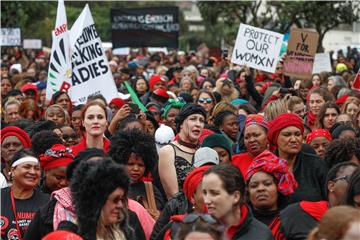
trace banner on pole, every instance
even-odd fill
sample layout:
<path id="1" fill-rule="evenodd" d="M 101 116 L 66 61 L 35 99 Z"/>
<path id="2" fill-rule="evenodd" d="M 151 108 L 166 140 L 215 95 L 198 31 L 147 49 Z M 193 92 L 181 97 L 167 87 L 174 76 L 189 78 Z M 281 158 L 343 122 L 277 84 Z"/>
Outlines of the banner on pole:
<path id="1" fill-rule="evenodd" d="M 111 12 L 112 36 L 113 48 L 132 47 L 159 47 L 178 48 L 178 40 L 180 27 L 179 20 L 179 12 L 178 7 L 157 7 L 155 8 L 143 8 L 121 9 L 112 9 Z"/>
<path id="2" fill-rule="evenodd" d="M 234 49 L 232 55 L 231 61 L 236 64 L 243 65 L 268 72 L 274 73 L 275 71 L 282 43 L 283 35 L 278 33 L 263 29 L 254 27 L 244 24 L 240 24 L 239 30 L 237 36 Z"/>
<path id="3" fill-rule="evenodd" d="M 307 79 L 311 78 L 313 69 L 314 59 L 315 54 L 317 49 L 319 35 L 317 32 L 301 29 L 292 29 L 290 35 L 288 46 L 287 53 L 284 64 L 285 72 L 286 75 L 302 79 Z"/>
<path id="4" fill-rule="evenodd" d="M 72 74 L 70 94 L 72 100 L 75 105 L 84 104 L 87 100 L 88 95 L 102 94 L 106 99 L 108 103 L 114 98 L 118 97 L 117 89 L 110 69 L 108 63 L 100 38 L 95 28 L 94 22 L 88 5 L 86 5 L 82 12 L 70 30 L 70 44 L 72 52 L 71 60 L 72 64 Z"/>
<path id="5" fill-rule="evenodd" d="M 50 100 L 53 94 L 58 91 L 63 91 L 68 92 L 71 86 L 71 71 L 70 48 L 69 33 L 67 25 L 67 20 L 65 8 L 63 0 L 59 0 L 58 4 L 56 21 L 55 28 L 52 32 L 52 38 L 53 40 L 52 44 L 51 55 L 49 64 L 47 84 L 46 93 L 46 99 Z"/>

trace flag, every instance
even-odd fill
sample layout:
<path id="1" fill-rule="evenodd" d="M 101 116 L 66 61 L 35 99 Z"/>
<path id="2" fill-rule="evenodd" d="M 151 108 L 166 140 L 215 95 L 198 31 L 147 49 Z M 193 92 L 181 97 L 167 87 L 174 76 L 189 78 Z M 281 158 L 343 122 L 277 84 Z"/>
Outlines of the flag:
<path id="1" fill-rule="evenodd" d="M 70 50 L 69 33 L 67 25 L 67 20 L 65 8 L 63 0 L 58 0 L 57 16 L 56 21 L 55 28 L 52 32 L 52 40 L 53 38 L 52 47 L 50 61 L 49 65 L 47 82 L 46 95 L 46 99 L 50 100 L 54 93 L 60 90 L 68 92 L 68 91 L 71 86 L 71 72 Z"/>
<path id="2" fill-rule="evenodd" d="M 358 73 L 357 73 L 353 83 L 352 89 L 357 90 L 359 90 L 360 92 L 360 70 L 358 70 Z"/>
<path id="3" fill-rule="evenodd" d="M 108 104 L 113 98 L 118 98 L 118 93 L 104 49 L 103 49 L 100 37 L 97 31 L 88 5 L 87 4 L 73 25 L 70 31 L 70 44 L 72 55 L 71 54 L 72 73 L 70 93 L 70 96 L 74 105 L 86 103 L 88 95 L 102 94 L 106 99 Z"/>
<path id="4" fill-rule="evenodd" d="M 132 88 L 128 82 L 129 81 L 125 81 L 124 83 L 129 93 L 133 103 L 137 104 L 140 109 L 142 112 L 146 112 L 148 111 L 147 109 L 142 103 L 135 92 Z"/>

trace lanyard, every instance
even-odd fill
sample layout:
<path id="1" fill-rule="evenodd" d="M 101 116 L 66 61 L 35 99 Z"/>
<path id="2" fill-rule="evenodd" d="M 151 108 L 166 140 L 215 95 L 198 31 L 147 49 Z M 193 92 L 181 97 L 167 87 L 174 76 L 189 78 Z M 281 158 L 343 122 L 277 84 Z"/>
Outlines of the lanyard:
<path id="1" fill-rule="evenodd" d="M 22 238 L 18 222 L 15 202 L 13 195 L 13 191 L 11 187 L 10 194 L 10 195 L 12 203 L 12 208 L 15 220 L 16 226 L 17 231 L 19 236 L 18 235 L 19 239 L 20 240 L 22 240 Z"/>

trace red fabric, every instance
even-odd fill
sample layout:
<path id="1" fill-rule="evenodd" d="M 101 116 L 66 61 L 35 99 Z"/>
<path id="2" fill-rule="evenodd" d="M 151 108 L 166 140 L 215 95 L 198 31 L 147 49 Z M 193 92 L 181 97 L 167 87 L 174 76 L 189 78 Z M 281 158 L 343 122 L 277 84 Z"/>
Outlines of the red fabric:
<path id="1" fill-rule="evenodd" d="M 232 156 L 231 164 L 237 167 L 241 172 L 244 178 L 245 179 L 247 171 L 252 162 L 254 158 L 248 153 L 241 153 Z"/>
<path id="2" fill-rule="evenodd" d="M 149 81 L 150 92 L 151 91 L 153 91 L 154 86 L 156 83 L 161 81 L 161 83 L 162 81 L 164 85 L 166 85 L 166 81 L 163 80 L 160 75 L 155 74 L 153 75 L 152 75 Z"/>
<path id="3" fill-rule="evenodd" d="M 39 155 L 40 165 L 43 170 L 47 170 L 59 167 L 65 167 L 73 161 L 73 156 L 70 152 L 71 150 L 65 146 L 61 144 L 55 144 L 48 150 L 43 154 Z"/>
<path id="4" fill-rule="evenodd" d="M 125 103 L 125 101 L 123 99 L 119 98 L 115 98 L 111 100 L 110 105 L 111 103 L 115 105 L 120 109 Z"/>
<path id="5" fill-rule="evenodd" d="M 165 98 L 169 98 L 169 96 L 166 90 L 162 88 L 161 88 L 154 90 L 153 93 L 158 96 L 164 97 Z"/>
<path id="6" fill-rule="evenodd" d="M 265 82 L 266 78 L 267 77 L 263 74 L 260 75 L 259 73 L 255 78 L 255 82 Z"/>
<path id="7" fill-rule="evenodd" d="M 331 141 L 332 139 L 332 137 L 329 131 L 325 129 L 317 129 L 307 134 L 306 141 L 307 144 L 310 144 L 315 138 L 320 137 L 324 137 L 328 140 Z"/>
<path id="8" fill-rule="evenodd" d="M 205 138 L 213 134 L 215 134 L 215 132 L 211 130 L 207 129 L 203 129 L 203 130 L 199 138 L 200 145 L 202 143 Z"/>
<path id="9" fill-rule="evenodd" d="M 83 240 L 83 238 L 76 234 L 68 231 L 62 230 L 57 230 L 48 234 L 43 238 L 41 239 L 46 240 Z"/>
<path id="10" fill-rule="evenodd" d="M 186 177 L 183 186 L 183 190 L 188 200 L 189 200 L 193 197 L 197 187 L 202 180 L 204 172 L 212 166 L 202 166 L 197 168 L 196 168 L 189 173 Z"/>
<path id="11" fill-rule="evenodd" d="M 291 113 L 284 113 L 279 115 L 273 120 L 269 123 L 268 140 L 271 146 L 270 146 L 272 150 L 276 149 L 277 147 L 277 141 L 280 131 L 285 128 L 291 126 L 297 127 L 301 131 L 302 135 L 304 131 L 304 126 L 303 121 L 299 116 Z"/>
<path id="12" fill-rule="evenodd" d="M 227 229 L 227 233 L 228 239 L 232 239 L 232 238 L 236 232 L 240 227 L 242 223 L 243 223 L 247 216 L 249 210 L 248 209 L 245 204 L 244 204 L 240 206 L 241 210 L 241 217 L 238 225 L 232 226 L 231 226 Z"/>
<path id="13" fill-rule="evenodd" d="M 303 210 L 314 218 L 318 221 L 320 221 L 323 216 L 329 208 L 329 204 L 328 201 L 309 202 L 310 201 L 301 201 L 299 205 Z"/>
<path id="14" fill-rule="evenodd" d="M 264 85 L 263 84 L 260 92 L 260 94 L 264 94 L 267 89 L 273 82 L 268 81 L 270 82 L 265 82 Z"/>
<path id="15" fill-rule="evenodd" d="M 308 114 L 307 115 L 307 121 L 306 123 L 312 130 L 314 126 L 317 118 L 317 116 L 309 110 Z"/>
<path id="16" fill-rule="evenodd" d="M 170 217 L 170 221 L 175 222 L 181 222 L 185 219 L 186 215 L 185 214 L 183 215 L 174 215 Z M 164 235 L 164 240 L 172 240 L 171 235 L 171 227 L 168 229 L 167 229 Z"/>
<path id="17" fill-rule="evenodd" d="M 262 115 L 258 114 L 251 114 L 246 117 L 245 126 L 245 128 L 250 125 L 256 124 L 254 125 L 259 125 L 267 129 L 268 129 L 268 123 Z"/>
<path id="18" fill-rule="evenodd" d="M 268 226 L 271 231 L 274 238 L 274 240 L 284 240 L 286 239 L 283 235 L 280 230 L 281 226 L 281 223 L 280 218 L 278 215 Z"/>
<path id="19" fill-rule="evenodd" d="M 262 108 L 262 110 L 271 102 L 279 99 L 278 98 L 276 95 L 272 95 L 266 99 L 265 103 L 263 103 Z"/>
<path id="20" fill-rule="evenodd" d="M 340 97 L 336 100 L 336 104 L 339 105 L 344 104 L 346 100 L 350 95 L 348 94 L 346 94 Z"/>
<path id="21" fill-rule="evenodd" d="M 33 91 L 37 92 L 38 88 L 37 90 L 37 86 L 31 83 L 27 83 L 21 87 L 20 90 L 20 91 L 24 93 L 25 92 L 29 90 L 33 90 Z"/>
<path id="22" fill-rule="evenodd" d="M 72 151 L 72 153 L 74 156 L 75 157 L 79 152 L 84 150 L 87 149 L 86 142 L 86 141 L 85 137 L 83 137 L 79 144 L 76 145 L 71 147 Z M 103 137 L 103 141 L 104 145 L 103 149 L 106 154 L 109 150 L 110 145 L 110 141 L 107 138 Z"/>
<path id="23" fill-rule="evenodd" d="M 21 129 L 17 127 L 13 126 L 9 126 L 4 128 L 1 130 L 1 142 L 3 142 L 5 138 L 9 137 L 10 136 L 14 136 L 18 138 L 21 142 L 25 149 L 26 148 L 31 148 L 32 145 L 31 140 L 27 133 Z"/>
<path id="24" fill-rule="evenodd" d="M 279 158 L 268 150 L 264 150 L 262 153 L 255 157 L 252 163 L 249 167 L 246 176 L 247 183 L 253 175 L 258 172 L 264 172 L 269 174 L 273 176 L 277 181 L 277 189 L 282 195 L 287 196 L 291 195 L 295 190 L 298 186 L 294 176 L 288 169 L 287 161 Z"/>

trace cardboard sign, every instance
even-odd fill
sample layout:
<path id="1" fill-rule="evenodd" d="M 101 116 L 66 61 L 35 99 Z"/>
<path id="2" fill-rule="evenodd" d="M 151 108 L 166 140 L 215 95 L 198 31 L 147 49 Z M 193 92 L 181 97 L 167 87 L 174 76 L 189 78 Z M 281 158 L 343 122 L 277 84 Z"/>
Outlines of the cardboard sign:
<path id="1" fill-rule="evenodd" d="M 72 85 L 70 91 L 71 98 L 75 105 L 86 103 L 88 95 L 102 94 L 106 99 L 108 103 L 114 98 L 118 97 L 117 89 L 101 42 L 99 35 L 96 31 L 92 15 L 87 4 L 70 30 L 70 44 L 72 51 L 71 62 L 72 60 Z"/>
<path id="2" fill-rule="evenodd" d="M 24 39 L 23 42 L 23 48 L 26 49 L 42 49 L 42 40 L 40 39 Z"/>
<path id="3" fill-rule="evenodd" d="M 250 67 L 268 72 L 275 73 L 276 66 L 282 43 L 283 35 L 278 33 L 259 28 L 254 27 L 244 24 L 240 24 L 239 30 L 237 36 L 234 49 L 232 55 L 231 61 L 236 64 L 242 65 L 246 65 Z"/>
<path id="4" fill-rule="evenodd" d="M 53 94 L 58 91 L 64 91 L 68 92 L 71 87 L 71 67 L 70 50 L 70 46 L 69 33 L 67 25 L 67 20 L 64 2 L 63 0 L 58 1 L 57 16 L 54 30 L 52 32 L 52 46 L 50 60 L 49 64 L 47 85 L 46 92 L 46 99 L 51 100 Z"/>
<path id="5" fill-rule="evenodd" d="M 21 46 L 21 29 L 19 28 L 2 28 L 0 29 L 1 33 L 1 37 L 0 46 Z"/>
<path id="6" fill-rule="evenodd" d="M 313 73 L 330 72 L 332 71 L 330 57 L 329 53 L 319 53 L 315 55 L 314 63 L 313 68 L 312 74 Z"/>
<path id="7" fill-rule="evenodd" d="M 285 72 L 286 75 L 291 76 L 302 79 L 307 79 L 311 78 L 313 69 L 314 59 L 315 54 L 317 49 L 319 34 L 316 32 L 300 29 L 293 29 L 292 28 L 288 45 L 287 53 L 284 64 Z"/>
<path id="8" fill-rule="evenodd" d="M 168 6 L 169 7 L 135 8 L 111 9 L 112 42 L 115 48 L 132 47 L 163 47 L 178 48 L 178 42 L 180 26 L 179 19 L 179 11 L 178 7 L 174 7 Z"/>

